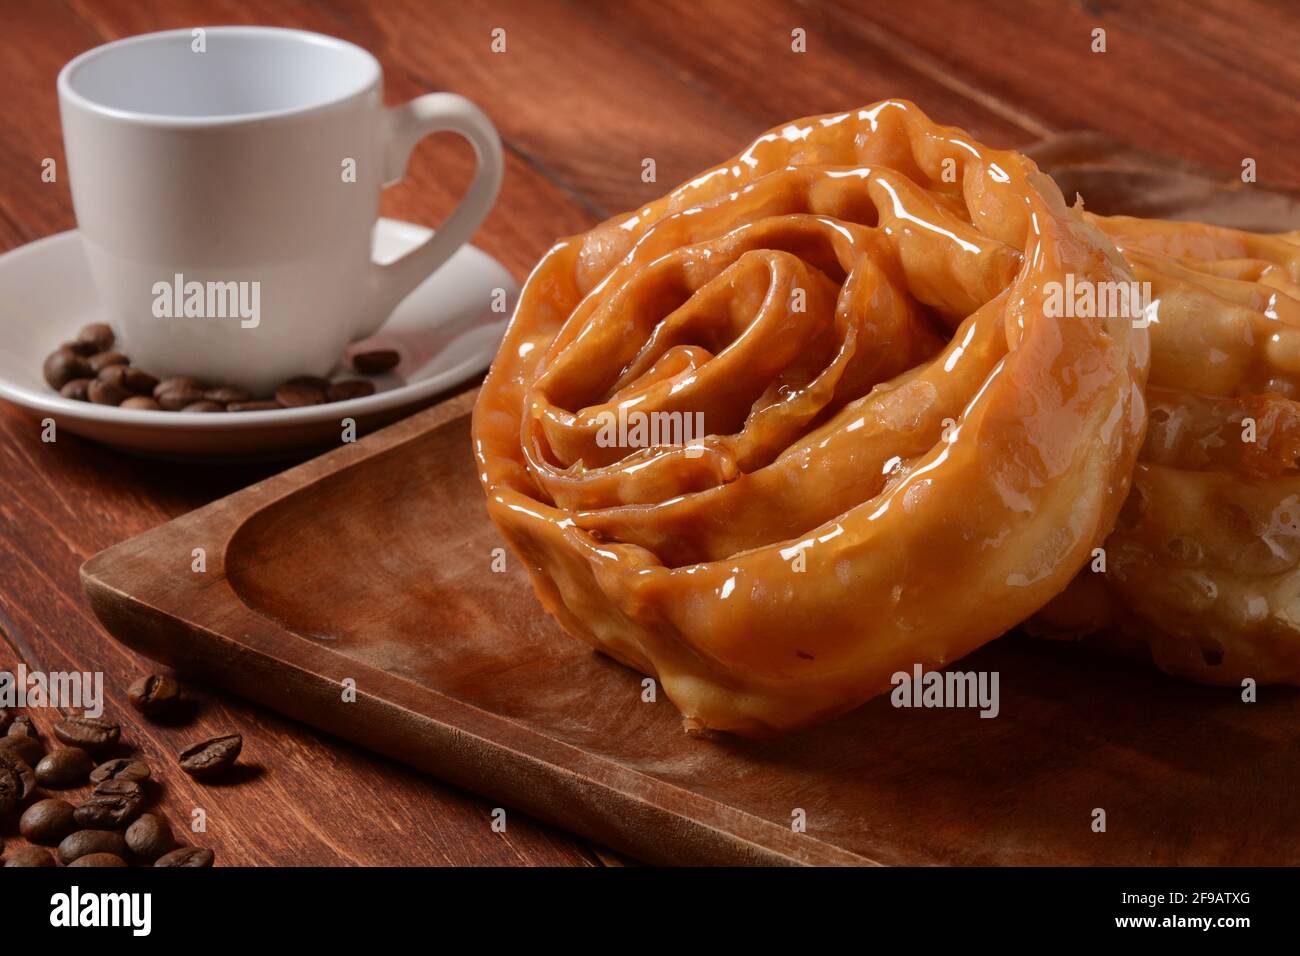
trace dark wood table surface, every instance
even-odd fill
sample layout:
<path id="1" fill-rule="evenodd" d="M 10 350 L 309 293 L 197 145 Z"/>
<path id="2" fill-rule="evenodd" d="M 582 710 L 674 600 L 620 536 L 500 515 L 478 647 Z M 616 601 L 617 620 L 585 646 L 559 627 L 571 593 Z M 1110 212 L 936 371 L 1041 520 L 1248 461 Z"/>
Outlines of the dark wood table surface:
<path id="1" fill-rule="evenodd" d="M 1095 129 L 1149 150 L 1194 160 L 1229 178 L 1251 156 L 1266 187 L 1300 187 L 1296 128 L 1300 27 L 1296 2 L 1245 0 L 1105 2 L 886 0 L 856 3 L 719 0 L 465 2 L 181 0 L 2 0 L 0 9 L 0 251 L 75 226 L 67 181 L 42 182 L 42 159 L 64 160 L 54 82 L 61 64 L 94 45 L 129 34 L 200 25 L 255 23 L 291 26 L 342 36 L 373 51 L 384 65 L 387 99 L 396 103 L 430 90 L 453 90 L 476 100 L 496 122 L 505 144 L 507 172 L 500 202 L 475 239 L 521 279 L 553 240 L 637 205 L 734 152 L 760 131 L 787 119 L 903 96 L 990 145 L 1021 147 L 1058 130 Z M 215 848 L 219 865 L 460 864 L 600 865 L 620 862 L 616 855 L 514 814 L 505 833 L 492 832 L 490 803 L 228 695 L 203 691 L 197 720 L 187 727 L 160 727 L 141 720 L 126 703 L 126 686 L 151 666 L 106 636 L 82 598 L 77 568 L 91 554 L 273 473 L 269 466 L 197 466 L 137 460 L 70 436 L 43 445 L 35 421 L 0 401 L 0 670 L 103 671 L 108 710 L 164 780 L 162 809 L 179 826 L 200 806 L 210 825 L 195 841 Z M 434 226 L 450 210 L 471 174 L 469 147 L 449 137 L 418 146 L 405 180 L 384 195 L 384 214 Z M 202 787 L 175 770 L 170 756 L 188 742 L 229 730 L 243 733 L 254 774 L 237 786 Z M 806 30 L 806 53 L 791 51 L 791 30 Z M 656 161 L 657 183 L 642 182 L 643 159 Z M 37 709 L 34 720 L 46 735 L 56 715 Z M 506 30 L 506 52 L 491 52 L 491 33 Z M 1106 53 L 1091 52 L 1096 28 L 1106 30 Z"/>

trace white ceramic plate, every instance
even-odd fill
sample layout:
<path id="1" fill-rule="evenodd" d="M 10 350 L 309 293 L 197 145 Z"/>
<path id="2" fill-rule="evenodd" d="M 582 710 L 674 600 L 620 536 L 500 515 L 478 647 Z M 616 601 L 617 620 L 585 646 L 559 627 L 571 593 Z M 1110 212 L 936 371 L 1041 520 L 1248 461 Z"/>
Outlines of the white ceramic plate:
<path id="1" fill-rule="evenodd" d="M 0 256 L 0 397 L 27 409 L 38 419 L 53 418 L 56 428 L 135 453 L 168 458 L 237 459 L 288 457 L 341 442 L 346 418 L 354 420 L 358 434 L 391 422 L 487 368 L 497 349 L 519 289 L 502 264 L 472 245 L 465 246 L 400 304 L 382 331 L 362 345 L 397 349 L 403 360 L 393 373 L 372 379 L 379 391 L 372 396 L 324 405 L 269 411 L 201 414 L 128 410 L 65 399 L 50 389 L 40 374 L 44 358 L 86 323 L 105 320 L 85 260 L 79 234 L 74 230 L 39 240 Z M 380 218 L 374 230 L 374 255 L 378 261 L 390 261 L 427 239 L 430 229 L 399 221 Z M 506 289 L 506 312 L 491 312 L 493 289 Z M 452 316 L 438 329 L 429 329 L 433 316 Z M 341 367 L 338 377 L 361 377 Z"/>

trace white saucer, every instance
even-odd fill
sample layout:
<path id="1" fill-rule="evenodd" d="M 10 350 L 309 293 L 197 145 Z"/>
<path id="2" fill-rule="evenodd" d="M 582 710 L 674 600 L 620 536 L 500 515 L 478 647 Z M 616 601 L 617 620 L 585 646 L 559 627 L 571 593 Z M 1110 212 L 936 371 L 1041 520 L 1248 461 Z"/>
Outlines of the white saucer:
<path id="1" fill-rule="evenodd" d="M 364 345 L 397 349 L 403 360 L 394 373 L 372 379 L 379 391 L 372 396 L 323 405 L 270 411 L 194 414 L 129 410 L 61 398 L 45 384 L 40 370 L 45 357 L 86 323 L 105 320 L 83 253 L 80 235 L 74 230 L 39 240 L 0 256 L 0 397 L 25 408 L 39 419 L 53 418 L 58 429 L 136 453 L 167 458 L 238 459 L 286 457 L 341 442 L 345 417 L 355 420 L 358 434 L 389 423 L 486 369 L 496 352 L 519 289 L 502 264 L 471 244 L 464 247 L 402 302 L 381 331 Z M 381 218 L 374 229 L 374 256 L 388 262 L 424 241 L 432 232 L 422 226 Z M 506 312 L 491 312 L 492 289 L 506 289 Z M 450 313 L 456 316 L 440 329 L 429 330 L 430 317 Z M 361 377 L 340 368 L 340 375 Z"/>

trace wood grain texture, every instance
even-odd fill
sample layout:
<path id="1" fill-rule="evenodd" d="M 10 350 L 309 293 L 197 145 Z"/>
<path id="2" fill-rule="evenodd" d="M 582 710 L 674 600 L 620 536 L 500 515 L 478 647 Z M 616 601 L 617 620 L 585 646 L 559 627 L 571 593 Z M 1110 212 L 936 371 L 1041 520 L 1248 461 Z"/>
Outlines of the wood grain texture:
<path id="1" fill-rule="evenodd" d="M 501 201 L 475 239 L 521 278 L 556 236 L 584 230 L 601 217 L 635 205 L 733 152 L 761 129 L 791 117 L 901 95 L 994 145 L 1024 146 L 1042 133 L 1086 126 L 1233 174 L 1243 154 L 1257 157 L 1263 184 L 1300 183 L 1294 112 L 1296 20 L 1283 6 L 1260 2 L 975 4 L 913 0 L 907 4 L 735 2 L 394 2 L 258 0 L 0 0 L 0 65 L 7 95 L 0 97 L 0 250 L 73 226 L 66 176 L 51 184 L 39 179 L 42 158 L 64 163 L 53 80 L 64 61 L 98 43 L 135 32 L 218 23 L 270 23 L 323 31 L 361 43 L 381 58 L 390 103 L 433 89 L 454 89 L 479 101 L 501 127 L 509 161 Z M 237 729 L 267 772 L 241 787 L 208 792 L 170 770 L 165 807 L 174 820 L 205 799 L 214 822 L 207 839 L 222 863 L 583 863 L 597 860 L 586 844 L 513 817 L 508 837 L 489 832 L 487 803 L 222 693 L 212 693 L 192 733 Z M 267 468 L 214 469 L 129 459 L 71 437 L 42 445 L 36 425 L 11 406 L 0 404 L 0 651 L 0 669 L 22 658 L 33 668 L 106 670 L 111 710 L 126 722 L 126 736 L 157 760 L 190 737 L 138 721 L 124 704 L 124 687 L 146 664 L 102 633 L 81 596 L 75 569 L 87 556 L 264 477 Z M 469 178 L 469 152 L 455 142 L 428 141 L 416 149 L 405 181 L 384 195 L 384 214 L 436 226 Z M 354 809 L 370 794 L 380 794 L 397 826 L 380 832 L 359 823 Z M 1091 26 L 1107 26 L 1111 51 L 1102 58 L 1086 52 Z M 808 54 L 791 54 L 788 35 L 795 26 L 808 30 Z M 491 54 L 488 30 L 508 29 L 508 53 Z M 656 158 L 657 183 L 642 182 L 641 160 Z"/>
<path id="2" fill-rule="evenodd" d="M 1052 2 L 1048 0 L 994 0 L 973 5 L 934 1 L 841 5 L 820 1 L 815 5 L 843 29 L 870 38 L 893 37 L 948 65 L 955 77 L 1056 130 L 1094 129 L 1155 152 L 1198 160 L 1222 176 L 1237 176 L 1245 156 L 1257 159 L 1262 185 L 1281 189 L 1300 185 L 1296 114 L 1297 67 L 1293 53 L 1300 39 L 1300 20 L 1274 5 L 1215 0 L 1207 4 L 1116 2 Z M 1092 30 L 1106 30 L 1106 52 L 1092 53 Z"/>

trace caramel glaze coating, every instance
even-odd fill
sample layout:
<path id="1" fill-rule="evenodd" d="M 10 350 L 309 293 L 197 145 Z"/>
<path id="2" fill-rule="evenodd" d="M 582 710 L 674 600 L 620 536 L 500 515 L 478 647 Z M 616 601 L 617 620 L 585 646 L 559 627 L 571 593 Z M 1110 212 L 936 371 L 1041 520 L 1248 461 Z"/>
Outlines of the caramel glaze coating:
<path id="1" fill-rule="evenodd" d="M 540 600 L 569 633 L 659 681 L 690 727 L 763 735 L 822 721 L 887 690 L 895 671 L 946 665 L 1025 619 L 1063 589 L 1110 528 L 1124 498 L 1145 427 L 1146 333 L 1126 319 L 1058 319 L 1045 316 L 1045 282 L 1131 280 L 1127 266 L 1101 232 L 1066 207 L 1055 185 L 1023 156 L 984 148 L 958 129 L 934 125 L 911 103 L 892 100 L 849 113 L 801 119 L 763 134 L 740 154 L 643 207 L 555 245 L 532 273 L 475 409 L 472 438 L 492 519 L 528 569 Z M 600 428 L 619 409 L 703 414 L 703 440 L 630 449 L 603 445 Z"/>
<path id="2" fill-rule="evenodd" d="M 1261 683 L 1300 684 L 1300 376 L 1300 233 L 1260 235 L 1210 226 L 1115 217 L 1087 217 L 1113 238 L 1141 281 L 1151 283 L 1150 423 L 1129 499 L 1106 543 L 1105 573 L 1085 569 L 1065 593 L 1028 624 L 1030 631 L 1063 638 L 1094 634 L 1097 641 L 1148 655 L 1164 671 L 1209 684 L 1237 685 L 1248 676 Z"/>

